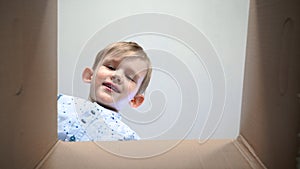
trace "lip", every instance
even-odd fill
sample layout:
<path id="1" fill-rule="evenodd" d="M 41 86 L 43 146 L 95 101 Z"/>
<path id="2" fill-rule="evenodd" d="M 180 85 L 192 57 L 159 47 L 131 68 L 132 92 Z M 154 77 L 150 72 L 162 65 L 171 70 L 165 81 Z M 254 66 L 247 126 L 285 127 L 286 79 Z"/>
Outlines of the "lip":
<path id="1" fill-rule="evenodd" d="M 108 89 L 117 93 L 120 93 L 120 91 L 117 86 L 112 83 L 108 82 L 104 82 L 103 85 L 104 86 L 108 88 Z"/>

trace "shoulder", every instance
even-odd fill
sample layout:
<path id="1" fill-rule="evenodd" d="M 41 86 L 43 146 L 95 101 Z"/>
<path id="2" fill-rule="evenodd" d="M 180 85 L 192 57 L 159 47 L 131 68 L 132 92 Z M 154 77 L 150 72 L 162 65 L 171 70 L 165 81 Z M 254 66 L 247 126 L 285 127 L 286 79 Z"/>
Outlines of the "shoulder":
<path id="1" fill-rule="evenodd" d="M 87 102 L 86 100 L 76 97 L 63 94 L 59 94 L 57 98 L 57 108 L 58 116 L 63 116 L 74 117 L 74 119 L 81 108 L 82 110 L 82 103 Z"/>
<path id="2" fill-rule="evenodd" d="M 57 100 L 58 104 L 61 104 L 73 102 L 74 98 L 73 96 L 63 94 L 59 94 L 57 97 Z"/>

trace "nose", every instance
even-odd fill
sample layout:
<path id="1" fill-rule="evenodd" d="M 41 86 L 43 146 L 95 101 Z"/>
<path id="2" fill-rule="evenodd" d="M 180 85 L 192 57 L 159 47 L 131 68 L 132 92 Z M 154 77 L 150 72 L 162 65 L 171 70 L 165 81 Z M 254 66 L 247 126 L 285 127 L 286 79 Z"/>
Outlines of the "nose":
<path id="1" fill-rule="evenodd" d="M 111 79 L 113 83 L 120 84 L 123 82 L 121 75 L 117 72 L 111 76 Z"/>

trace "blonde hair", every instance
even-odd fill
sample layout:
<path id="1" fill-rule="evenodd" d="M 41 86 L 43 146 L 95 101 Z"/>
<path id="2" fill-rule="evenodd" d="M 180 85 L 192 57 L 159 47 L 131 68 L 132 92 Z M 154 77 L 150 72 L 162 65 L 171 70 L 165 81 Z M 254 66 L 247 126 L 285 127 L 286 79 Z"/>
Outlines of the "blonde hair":
<path id="1" fill-rule="evenodd" d="M 117 42 L 109 45 L 98 53 L 96 57 L 92 68 L 94 71 L 96 70 L 99 63 L 104 60 L 105 57 L 110 56 L 134 56 L 143 59 L 148 65 L 147 73 L 146 74 L 137 93 L 138 94 L 143 94 L 148 86 L 151 78 L 152 70 L 151 62 L 147 55 L 144 51 L 143 48 L 136 43 L 134 42 Z"/>

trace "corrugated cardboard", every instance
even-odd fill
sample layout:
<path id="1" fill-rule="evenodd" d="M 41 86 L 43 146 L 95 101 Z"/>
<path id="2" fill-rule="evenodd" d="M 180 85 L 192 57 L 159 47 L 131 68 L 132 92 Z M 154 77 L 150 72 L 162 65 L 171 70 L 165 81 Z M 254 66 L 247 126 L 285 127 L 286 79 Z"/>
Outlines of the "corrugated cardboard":
<path id="1" fill-rule="evenodd" d="M 296 164 L 295 157 L 297 153 L 297 132 L 299 132 L 300 116 L 300 105 L 296 94 L 300 92 L 300 52 L 299 48 L 300 36 L 300 5 L 299 1 L 287 0 L 289 1 L 250 1 L 250 11 L 249 22 L 244 84 L 240 134 L 244 136 L 250 145 L 254 148 L 256 153 L 268 168 L 295 168 Z"/>
<path id="2" fill-rule="evenodd" d="M 248 153 L 243 151 L 241 147 L 238 144 L 236 140 L 211 140 L 205 143 L 200 143 L 196 140 L 185 140 L 170 150 L 157 156 L 141 158 L 127 158 L 113 154 L 104 150 L 96 144 L 91 142 L 72 143 L 62 142 L 58 142 L 58 143 L 51 154 L 44 163 L 41 164 L 41 168 L 70 168 L 74 169 L 87 168 L 91 169 L 94 168 L 104 168 L 108 169 L 113 168 L 140 168 L 138 169 L 147 168 L 167 168 L 178 169 L 189 168 L 202 169 L 211 168 L 250 169 L 254 166 L 258 168 L 261 168 L 256 161 L 251 161 L 248 159 L 255 159 Z M 177 141 L 133 141 L 131 142 L 116 142 L 100 143 L 103 145 L 108 146 L 113 149 L 119 154 L 126 152 L 138 153 L 139 157 L 143 157 L 139 154 L 142 151 L 154 151 L 160 146 L 173 144 Z M 65 160 L 56 160 L 62 158 Z"/>
<path id="3" fill-rule="evenodd" d="M 1 80 L 0 84 L 1 88 L 1 109 L 0 128 L 1 132 L 0 147 L 1 145 L 0 168 L 2 169 L 19 168 L 34 168 L 56 142 L 56 115 L 57 69 L 57 28 L 57 1 L 37 0 L 23 1 L 21 0 L 7 1 L 2 0 L 0 7 L 0 12 L 1 22 L 0 27 L 1 41 L 0 39 L 1 59 L 0 64 Z"/>
<path id="4" fill-rule="evenodd" d="M 133 141 L 129 142 L 71 143 L 57 141 L 56 134 L 56 119 L 57 47 L 57 2 L 48 0 L 32 0 L 26 1 L 17 0 L 13 1 L 0 1 L 1 22 L 0 31 L 1 39 L 0 43 L 1 55 L 0 69 L 1 75 L 1 116 L 0 120 L 1 137 L 0 142 L 1 148 L 0 169 L 39 168 L 47 169 L 58 168 L 196 168 L 227 168 L 234 169 L 245 168 L 296 168 L 297 134 L 299 130 L 299 102 L 296 94 L 300 92 L 300 73 L 298 45 L 300 41 L 299 1 L 293 0 L 260 1 L 256 0 L 251 0 L 245 74 L 240 137 L 233 140 L 210 140 L 203 143 L 196 140 L 184 140 L 168 151 L 156 156 L 141 158 L 131 158 L 118 156 L 110 153 L 101 148 L 99 144 L 103 145 L 118 153 L 130 153 L 134 155 L 146 154 L 159 148 L 178 141 Z"/>

